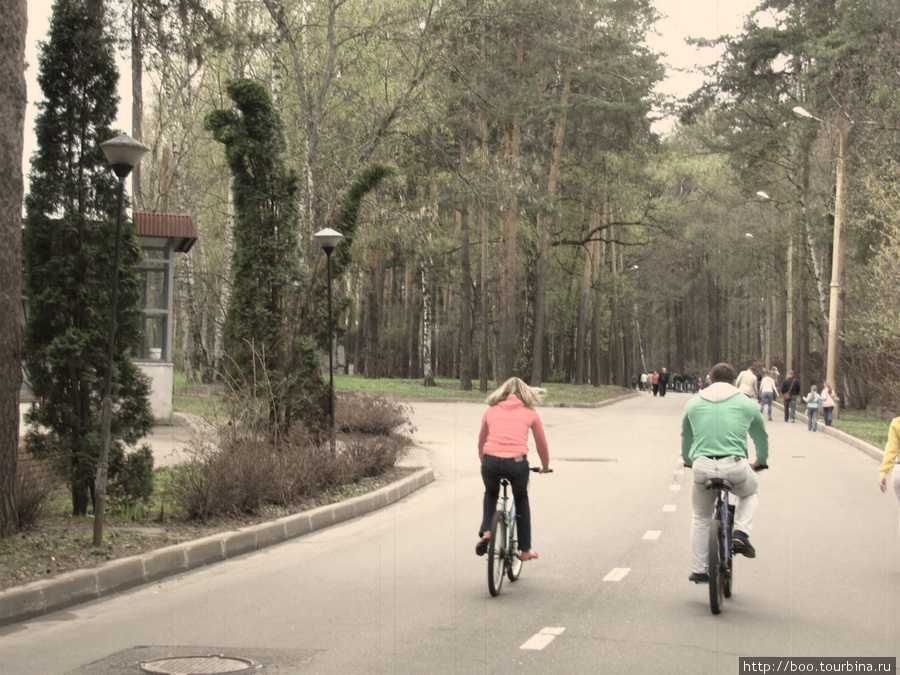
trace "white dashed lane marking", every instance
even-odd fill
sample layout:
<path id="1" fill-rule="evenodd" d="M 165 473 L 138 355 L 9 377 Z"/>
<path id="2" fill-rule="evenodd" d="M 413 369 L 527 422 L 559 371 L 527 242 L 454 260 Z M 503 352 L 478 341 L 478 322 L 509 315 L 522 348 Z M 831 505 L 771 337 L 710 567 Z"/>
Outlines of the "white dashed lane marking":
<path id="1" fill-rule="evenodd" d="M 614 582 L 620 581 L 629 573 L 631 568 L 613 568 L 603 579 L 603 581 L 607 581 Z"/>
<path id="2" fill-rule="evenodd" d="M 533 636 L 527 641 L 521 645 L 520 649 L 527 650 L 542 650 L 552 642 L 556 637 L 564 632 L 565 627 L 545 627 L 540 632 Z"/>
<path id="3" fill-rule="evenodd" d="M 676 505 L 672 504 L 668 504 L 663 506 L 663 512 L 674 512 L 676 509 Z"/>
<path id="4" fill-rule="evenodd" d="M 660 537 L 662 532 L 659 530 L 650 530 L 645 533 L 643 537 L 644 540 L 656 540 Z"/>
<path id="5" fill-rule="evenodd" d="M 682 485 L 673 483 L 674 484 L 670 484 L 670 490 L 673 491 L 679 491 L 681 490 L 681 486 Z"/>

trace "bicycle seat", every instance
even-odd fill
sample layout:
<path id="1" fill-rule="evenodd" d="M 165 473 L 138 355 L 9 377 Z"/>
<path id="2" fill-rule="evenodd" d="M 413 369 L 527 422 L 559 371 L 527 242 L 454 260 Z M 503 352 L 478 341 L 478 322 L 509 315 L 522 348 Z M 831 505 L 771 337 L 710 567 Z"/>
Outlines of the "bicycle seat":
<path id="1" fill-rule="evenodd" d="M 711 478 L 706 480 L 704 487 L 708 490 L 720 490 L 724 489 L 729 491 L 733 489 L 733 483 L 727 479 L 719 478 Z"/>

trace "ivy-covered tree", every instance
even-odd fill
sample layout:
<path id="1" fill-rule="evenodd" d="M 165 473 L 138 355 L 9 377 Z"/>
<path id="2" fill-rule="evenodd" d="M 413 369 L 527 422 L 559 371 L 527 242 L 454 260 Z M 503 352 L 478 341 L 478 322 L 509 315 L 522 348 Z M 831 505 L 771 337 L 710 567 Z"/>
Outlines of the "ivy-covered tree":
<path id="1" fill-rule="evenodd" d="M 257 81 L 236 78 L 227 84 L 227 93 L 234 102 L 234 109 L 214 111 L 207 116 L 205 126 L 226 149 L 226 159 L 232 171 L 235 215 L 232 273 L 233 291 L 226 324 L 226 348 L 234 367 L 232 377 L 258 395 L 269 397 L 270 420 L 275 431 L 287 431 L 295 421 L 301 420 L 314 429 L 321 421 L 321 413 L 327 402 L 327 390 L 321 377 L 318 346 L 307 330 L 293 331 L 288 319 L 289 309 L 296 307 L 304 282 L 299 265 L 299 177 L 285 166 L 286 148 L 282 120 L 269 92 Z"/>
<path id="2" fill-rule="evenodd" d="M 110 126 L 115 118 L 118 101 L 114 41 L 108 26 L 104 0 L 55 0 L 48 39 L 40 54 L 38 82 L 45 97 L 36 120 L 37 150 L 33 156 L 23 241 L 23 253 L 29 309 L 24 335 L 25 363 L 38 403 L 28 417 L 27 449 L 36 454 L 56 459 L 71 487 L 74 515 L 86 514 L 99 452 L 102 390 L 106 371 L 118 184 L 98 144 L 114 136 Z M 141 253 L 132 227 L 125 227 L 122 242 L 112 396 L 113 414 L 110 436 L 110 476 L 120 467 L 125 447 L 133 445 L 152 427 L 148 381 L 127 357 L 140 338 L 140 285 L 136 267 Z"/>

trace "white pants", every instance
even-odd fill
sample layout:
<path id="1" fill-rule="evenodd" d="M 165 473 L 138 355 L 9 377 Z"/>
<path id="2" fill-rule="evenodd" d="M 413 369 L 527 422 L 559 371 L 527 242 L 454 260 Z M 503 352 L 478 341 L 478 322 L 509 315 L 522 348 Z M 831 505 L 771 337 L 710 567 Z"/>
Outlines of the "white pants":
<path id="1" fill-rule="evenodd" d="M 693 463 L 693 476 L 694 484 L 692 494 L 693 520 L 691 541 L 692 555 L 692 572 L 699 573 L 706 572 L 710 523 L 714 511 L 717 494 L 715 490 L 705 490 L 705 482 L 711 478 L 721 478 L 729 480 L 733 485 L 731 492 L 737 498 L 734 519 L 734 529 L 750 534 L 753 518 L 758 502 L 758 481 L 748 461 L 744 458 L 728 457 L 722 458 L 698 457 Z"/>
<path id="2" fill-rule="evenodd" d="M 892 470 L 892 483 L 895 494 L 897 497 L 899 503 L 900 501 L 900 469 L 896 465 Z"/>

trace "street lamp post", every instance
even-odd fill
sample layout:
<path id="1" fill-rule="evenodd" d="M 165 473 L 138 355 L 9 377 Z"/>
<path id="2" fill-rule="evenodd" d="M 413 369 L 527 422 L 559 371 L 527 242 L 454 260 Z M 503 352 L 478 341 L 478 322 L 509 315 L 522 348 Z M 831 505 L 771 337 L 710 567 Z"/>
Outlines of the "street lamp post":
<path id="1" fill-rule="evenodd" d="M 837 386 L 836 377 L 836 369 L 838 361 L 839 337 L 843 315 L 844 244 L 841 238 L 841 232 L 845 211 L 844 187 L 845 179 L 845 163 L 844 159 L 850 127 L 848 122 L 834 126 L 838 133 L 838 151 L 835 163 L 835 196 L 832 262 L 829 303 L 826 369 L 826 380 L 833 389 Z M 797 116 L 813 119 L 823 124 L 830 124 L 813 115 L 803 107 L 798 106 L 792 109 Z M 835 394 L 834 418 L 839 415 L 839 398 Z"/>
<path id="2" fill-rule="evenodd" d="M 329 347 L 329 415 L 331 430 L 331 451 L 335 450 L 334 391 L 333 368 L 333 329 L 332 306 L 332 278 L 331 255 L 343 237 L 341 233 L 329 228 L 325 228 L 314 235 L 327 257 L 327 296 Z"/>
<path id="3" fill-rule="evenodd" d="M 99 144 L 119 180 L 117 218 L 112 283 L 110 302 L 110 318 L 108 336 L 108 351 L 101 414 L 101 431 L 99 455 L 95 483 L 94 522 L 93 545 L 98 547 L 102 543 L 104 524 L 112 407 L 111 398 L 112 375 L 115 351 L 115 336 L 117 305 L 117 291 L 120 262 L 121 232 L 123 216 L 125 180 L 144 155 L 150 150 L 147 146 L 123 133 L 116 137 Z"/>

